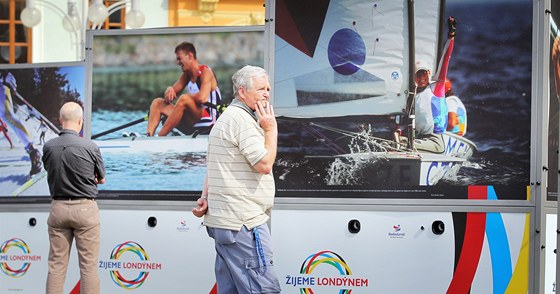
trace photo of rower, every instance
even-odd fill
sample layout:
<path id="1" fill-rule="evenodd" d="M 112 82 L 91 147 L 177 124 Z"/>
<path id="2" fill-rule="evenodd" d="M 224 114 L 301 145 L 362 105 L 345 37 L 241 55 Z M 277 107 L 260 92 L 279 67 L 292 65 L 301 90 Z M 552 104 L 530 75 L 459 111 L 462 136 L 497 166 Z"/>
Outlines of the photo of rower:
<path id="1" fill-rule="evenodd" d="M 92 43 L 93 51 L 91 105 L 91 128 L 86 130 L 102 152 L 110 181 L 101 187 L 101 196 L 114 193 L 121 197 L 141 191 L 148 195 L 165 196 L 155 192 L 166 191 L 165 198 L 174 193 L 182 194 L 186 191 L 200 191 L 206 171 L 206 155 L 208 143 L 208 134 L 217 119 L 234 97 L 231 76 L 240 68 L 248 64 L 264 66 L 265 47 L 263 27 L 244 27 L 223 29 L 207 28 L 196 30 L 180 28 L 149 30 L 142 34 L 130 34 L 126 32 L 93 32 Z"/>

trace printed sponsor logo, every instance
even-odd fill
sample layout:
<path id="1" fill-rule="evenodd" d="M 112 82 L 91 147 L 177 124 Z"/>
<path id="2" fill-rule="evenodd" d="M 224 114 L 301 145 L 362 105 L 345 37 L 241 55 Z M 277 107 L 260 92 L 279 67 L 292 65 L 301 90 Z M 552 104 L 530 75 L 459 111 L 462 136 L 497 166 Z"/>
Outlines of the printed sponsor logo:
<path id="1" fill-rule="evenodd" d="M 187 226 L 187 222 L 185 220 L 181 220 L 179 224 L 180 225 L 176 227 L 178 228 L 176 228 L 178 232 L 187 232 L 191 229 Z"/>
<path id="2" fill-rule="evenodd" d="M 388 233 L 389 238 L 398 238 L 400 239 L 405 237 L 406 233 L 402 231 L 401 225 L 400 224 L 392 226 L 392 230 Z"/>
<path id="3" fill-rule="evenodd" d="M 326 290 L 336 288 L 340 294 L 350 294 L 354 288 L 365 288 L 369 287 L 369 279 L 354 275 L 345 260 L 338 254 L 332 251 L 321 251 L 308 256 L 301 266 L 299 274 L 286 276 L 285 280 L 285 284 L 300 288 L 300 293 L 310 294 L 317 293 L 321 289 Z"/>
<path id="4" fill-rule="evenodd" d="M 162 265 L 163 264 L 151 261 L 147 253 L 141 245 L 133 241 L 129 241 L 116 245 L 111 252 L 109 260 L 99 260 L 99 268 L 102 269 L 109 270 L 111 278 L 116 285 L 122 288 L 129 290 L 136 289 L 143 285 L 152 271 L 157 271 L 162 269 Z"/>
<path id="5" fill-rule="evenodd" d="M 28 245 L 21 239 L 15 237 L 4 242 L 0 246 L 0 270 L 8 276 L 15 278 L 19 278 L 25 275 L 28 271 L 32 263 L 41 261 L 42 257 L 39 255 L 32 255 Z"/>

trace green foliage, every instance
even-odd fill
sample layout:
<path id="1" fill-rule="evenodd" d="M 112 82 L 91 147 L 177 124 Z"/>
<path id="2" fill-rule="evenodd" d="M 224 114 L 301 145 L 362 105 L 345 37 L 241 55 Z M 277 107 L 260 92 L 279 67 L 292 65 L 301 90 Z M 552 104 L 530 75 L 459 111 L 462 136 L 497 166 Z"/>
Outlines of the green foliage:
<path id="1" fill-rule="evenodd" d="M 11 71 L 17 82 L 17 93 L 37 109 L 40 113 L 57 126 L 60 127 L 58 117 L 60 108 L 64 103 L 72 101 L 78 103 L 83 106 L 83 97 L 75 90 L 70 89 L 70 84 L 66 75 L 59 72 L 61 68 L 55 67 L 46 67 L 48 68 L 26 69 L 19 69 Z"/>
<path id="2" fill-rule="evenodd" d="M 138 68 L 136 69 L 132 68 L 107 69 L 96 71 L 94 70 L 92 82 L 92 111 L 104 110 L 119 111 L 148 111 L 153 98 L 162 97 L 166 88 L 174 84 L 180 76 L 181 72 L 177 70 L 177 66 L 172 67 L 143 69 Z M 222 97 L 228 103 L 233 98 L 231 77 L 238 68 L 222 68 L 213 69 L 216 76 Z"/>

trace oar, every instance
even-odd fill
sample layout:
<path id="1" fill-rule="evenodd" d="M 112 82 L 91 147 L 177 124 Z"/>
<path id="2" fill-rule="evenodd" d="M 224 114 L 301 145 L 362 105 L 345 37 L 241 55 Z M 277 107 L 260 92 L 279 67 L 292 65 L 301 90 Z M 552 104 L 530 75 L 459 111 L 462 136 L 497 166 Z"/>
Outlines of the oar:
<path id="1" fill-rule="evenodd" d="M 91 136 L 91 139 L 95 139 L 104 135 L 120 130 L 125 128 L 148 120 L 148 115 L 147 115 L 142 118 L 133 121 L 117 127 L 107 130 L 97 134 Z M 209 102 L 204 103 L 204 106 L 205 105 L 212 108 L 217 109 L 218 112 L 221 113 L 224 111 L 227 106 L 227 104 L 217 105 L 214 104 Z"/>
<path id="2" fill-rule="evenodd" d="M 208 107 L 216 109 L 218 112 L 220 114 L 224 112 L 228 105 L 229 104 L 223 104 L 217 105 L 210 102 L 206 102 L 202 104 Z"/>
<path id="3" fill-rule="evenodd" d="M 97 134 L 91 136 L 91 139 L 95 139 L 104 135 L 123 129 L 137 124 L 148 120 L 148 115 L 145 116 L 141 118 L 130 122 L 120 126 L 107 130 Z"/>

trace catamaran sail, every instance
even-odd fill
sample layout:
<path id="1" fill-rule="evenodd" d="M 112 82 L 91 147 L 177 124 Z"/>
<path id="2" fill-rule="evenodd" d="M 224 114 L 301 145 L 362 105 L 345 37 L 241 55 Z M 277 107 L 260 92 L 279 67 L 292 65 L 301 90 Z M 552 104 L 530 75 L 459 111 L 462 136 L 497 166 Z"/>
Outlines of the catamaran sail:
<path id="1" fill-rule="evenodd" d="M 275 37 L 274 92 L 273 104 L 277 115 L 294 118 L 337 117 L 363 115 L 384 115 L 401 113 L 405 110 L 409 87 L 410 65 L 409 55 L 408 10 L 410 1 L 330 1 L 325 3 L 326 9 L 305 10 L 305 14 L 298 12 L 299 7 L 297 1 L 281 0 L 276 2 Z M 435 68 L 436 61 L 440 4 L 439 0 L 414 2 L 415 49 L 415 58 L 428 64 L 431 68 Z M 306 25 L 311 20 L 322 29 L 315 32 L 306 31 Z"/>

